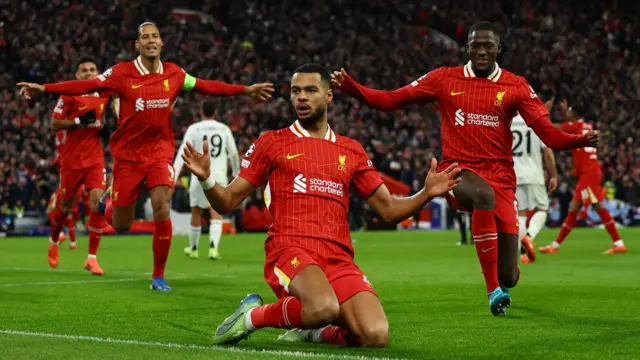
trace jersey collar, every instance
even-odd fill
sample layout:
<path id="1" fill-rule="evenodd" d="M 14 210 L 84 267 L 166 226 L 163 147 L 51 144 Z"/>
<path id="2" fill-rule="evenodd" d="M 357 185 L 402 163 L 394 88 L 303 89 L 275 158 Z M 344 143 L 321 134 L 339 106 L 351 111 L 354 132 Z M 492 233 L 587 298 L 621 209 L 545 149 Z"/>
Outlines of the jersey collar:
<path id="1" fill-rule="evenodd" d="M 134 60 L 134 64 L 140 75 L 145 76 L 143 75 L 148 75 L 150 74 L 149 70 L 145 67 L 142 61 L 141 56 L 139 56 Z M 161 61 L 160 60 L 158 68 L 158 72 L 159 74 L 163 74 L 163 65 Z"/>
<path id="2" fill-rule="evenodd" d="M 307 137 L 311 137 L 307 130 L 302 127 L 298 120 L 296 120 L 289 128 L 296 136 L 300 138 Z M 334 143 L 336 142 L 336 135 L 332 130 L 329 125 L 326 133 L 324 137 L 324 140 L 326 140 L 330 141 Z"/>
<path id="3" fill-rule="evenodd" d="M 501 76 L 502 72 L 502 70 L 499 66 L 497 62 L 496 63 L 496 67 L 492 73 L 488 78 L 490 80 L 494 82 L 497 82 Z M 467 78 L 475 78 L 476 76 L 472 69 L 472 64 L 470 60 L 464 67 L 464 76 Z"/>

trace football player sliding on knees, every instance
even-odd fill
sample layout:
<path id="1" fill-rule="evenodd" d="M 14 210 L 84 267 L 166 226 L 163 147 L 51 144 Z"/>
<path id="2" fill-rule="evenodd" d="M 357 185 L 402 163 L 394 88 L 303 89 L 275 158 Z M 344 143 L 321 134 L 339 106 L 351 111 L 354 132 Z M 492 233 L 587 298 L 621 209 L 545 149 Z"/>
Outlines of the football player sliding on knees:
<path id="1" fill-rule="evenodd" d="M 572 135 L 555 128 L 549 119 L 549 112 L 525 79 L 499 67 L 496 59 L 501 50 L 500 37 L 496 26 L 488 22 L 478 22 L 469 29 L 467 49 L 470 61 L 464 66 L 438 68 L 403 87 L 392 91 L 374 90 L 357 83 L 342 69 L 333 73 L 333 83 L 343 91 L 380 110 L 391 111 L 414 104 L 423 105 L 437 101 L 442 117 L 442 142 L 443 160 L 439 167 L 444 168 L 456 161 L 462 169 L 462 180 L 451 195 L 447 196 L 449 203 L 461 210 L 472 211 L 471 230 L 485 280 L 491 312 L 496 315 L 505 313 L 511 302 L 509 290 L 517 284 L 519 278 L 518 259 L 518 211 L 515 193 L 516 179 L 513 168 L 511 122 L 513 116 L 517 111 L 529 126 L 550 149 L 565 150 L 597 145 L 599 138 L 594 130 L 578 135 Z"/>
<path id="2" fill-rule="evenodd" d="M 17 83 L 21 87 L 20 93 L 27 98 L 38 92 L 66 95 L 79 95 L 100 91 L 110 92 L 119 97 L 118 130 L 111 136 L 110 147 L 114 158 L 113 181 L 111 188 L 111 203 L 105 204 L 103 199 L 101 207 L 107 220 L 119 232 L 127 231 L 131 227 L 134 217 L 135 204 L 140 194 L 141 188 L 145 183 L 149 190 L 155 224 L 152 247 L 154 256 L 154 269 L 152 275 L 151 290 L 171 291 L 164 279 L 164 272 L 172 237 L 172 226 L 170 218 L 170 201 L 173 193 L 175 172 L 172 165 L 175 148 L 171 116 L 173 105 L 182 91 L 195 91 L 203 94 L 219 96 L 250 95 L 261 101 L 269 99 L 274 89 L 271 83 L 264 83 L 247 86 L 230 84 L 218 81 L 198 79 L 190 75 L 175 63 L 165 63 L 160 60 L 163 42 L 157 26 L 149 21 L 138 26 L 135 45 L 140 55 L 133 61 L 119 63 L 92 80 L 80 80 L 49 84 Z"/>
<path id="3" fill-rule="evenodd" d="M 293 329 L 279 338 L 283 340 L 338 344 L 348 346 L 386 346 L 388 342 L 388 321 L 373 286 L 355 263 L 347 219 L 350 184 L 385 221 L 397 223 L 411 216 L 433 198 L 455 188 L 460 170 L 454 162 L 438 174 L 434 158 L 422 190 L 411 197 L 393 197 L 385 185 L 359 142 L 335 133 L 328 124 L 327 108 L 333 97 L 329 72 L 318 64 L 307 64 L 296 69 L 291 80 L 291 101 L 298 120 L 287 128 L 263 133 L 241 161 L 240 174 L 227 186 L 218 185 L 211 170 L 207 141 L 203 145 L 203 154 L 197 152 L 191 143 L 187 143 L 182 156 L 186 167 L 197 176 L 212 207 L 220 214 L 231 212 L 248 196 L 265 183 L 265 202 L 274 218 L 265 243 L 266 260 L 264 267 L 265 280 L 280 300 L 266 306 L 258 294 L 250 294 L 242 301 L 238 309 L 217 328 L 214 338 L 215 344 L 233 344 L 248 337 L 255 330 L 266 327 Z"/>

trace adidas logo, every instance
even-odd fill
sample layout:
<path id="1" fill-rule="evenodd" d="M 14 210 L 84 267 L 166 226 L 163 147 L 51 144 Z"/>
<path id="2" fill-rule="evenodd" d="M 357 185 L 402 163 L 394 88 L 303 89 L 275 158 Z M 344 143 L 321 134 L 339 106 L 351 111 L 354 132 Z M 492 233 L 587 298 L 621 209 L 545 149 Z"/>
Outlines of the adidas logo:
<path id="1" fill-rule="evenodd" d="M 458 126 L 464 126 L 465 124 L 464 112 L 460 109 L 458 109 L 455 114 L 455 125 Z"/>
<path id="2" fill-rule="evenodd" d="M 300 174 L 295 177 L 294 182 L 294 193 L 306 193 L 307 191 L 307 186 L 306 182 L 307 180 L 304 176 L 303 174 Z"/>

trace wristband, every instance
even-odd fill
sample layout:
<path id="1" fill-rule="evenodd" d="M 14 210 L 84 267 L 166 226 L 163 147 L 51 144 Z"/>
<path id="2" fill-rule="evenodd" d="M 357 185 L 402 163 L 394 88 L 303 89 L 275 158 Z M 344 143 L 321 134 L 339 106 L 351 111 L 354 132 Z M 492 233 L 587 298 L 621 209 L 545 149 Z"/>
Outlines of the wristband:
<path id="1" fill-rule="evenodd" d="M 79 117 L 76 117 L 74 120 L 75 124 L 77 125 L 81 125 L 81 121 Z"/>
<path id="2" fill-rule="evenodd" d="M 216 182 L 214 178 L 213 173 L 210 173 L 209 177 L 205 180 L 201 181 L 199 181 L 204 191 L 208 191 L 209 190 L 215 186 Z"/>

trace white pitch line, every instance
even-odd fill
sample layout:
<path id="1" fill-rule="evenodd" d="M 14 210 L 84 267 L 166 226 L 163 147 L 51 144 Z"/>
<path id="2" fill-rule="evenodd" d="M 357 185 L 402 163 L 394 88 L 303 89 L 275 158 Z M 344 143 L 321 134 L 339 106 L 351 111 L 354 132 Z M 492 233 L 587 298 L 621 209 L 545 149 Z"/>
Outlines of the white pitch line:
<path id="1" fill-rule="evenodd" d="M 41 337 L 45 337 L 65 339 L 77 341 L 79 340 L 108 343 L 112 343 L 158 347 L 186 349 L 208 350 L 220 352 L 255 354 L 267 354 L 280 356 L 295 357 L 336 359 L 355 360 L 402 360 L 396 358 L 360 356 L 352 355 L 340 355 L 310 352 L 297 351 L 275 350 L 269 350 L 265 349 L 261 350 L 245 349 L 236 347 L 210 346 L 205 346 L 193 344 L 164 343 L 158 342 L 151 342 L 135 340 L 119 339 L 107 338 L 91 336 L 83 336 L 60 334 L 21 331 L 11 330 L 0 330 L 0 334 Z"/>
<path id="2" fill-rule="evenodd" d="M 123 279 L 114 279 L 92 280 L 65 281 L 59 282 L 30 282 L 20 283 L 0 284 L 0 287 L 29 286 L 50 285 L 67 285 L 80 284 L 101 283 L 124 282 L 131 282 L 136 281 L 147 280 L 149 279 L 135 278 L 125 278 Z"/>
<path id="3" fill-rule="evenodd" d="M 73 273 L 86 273 L 86 270 L 76 269 L 63 269 L 41 268 L 15 267 L 0 267 L 0 271 L 20 271 L 41 272 L 56 273 L 54 272 Z M 236 275 L 228 275 L 206 274 L 192 274 L 174 273 L 166 277 L 168 279 L 191 278 L 195 279 L 198 278 L 236 278 Z M 108 271 L 109 274 L 113 274 L 147 276 L 151 276 L 152 272 L 141 272 L 116 270 L 114 271 Z"/>

